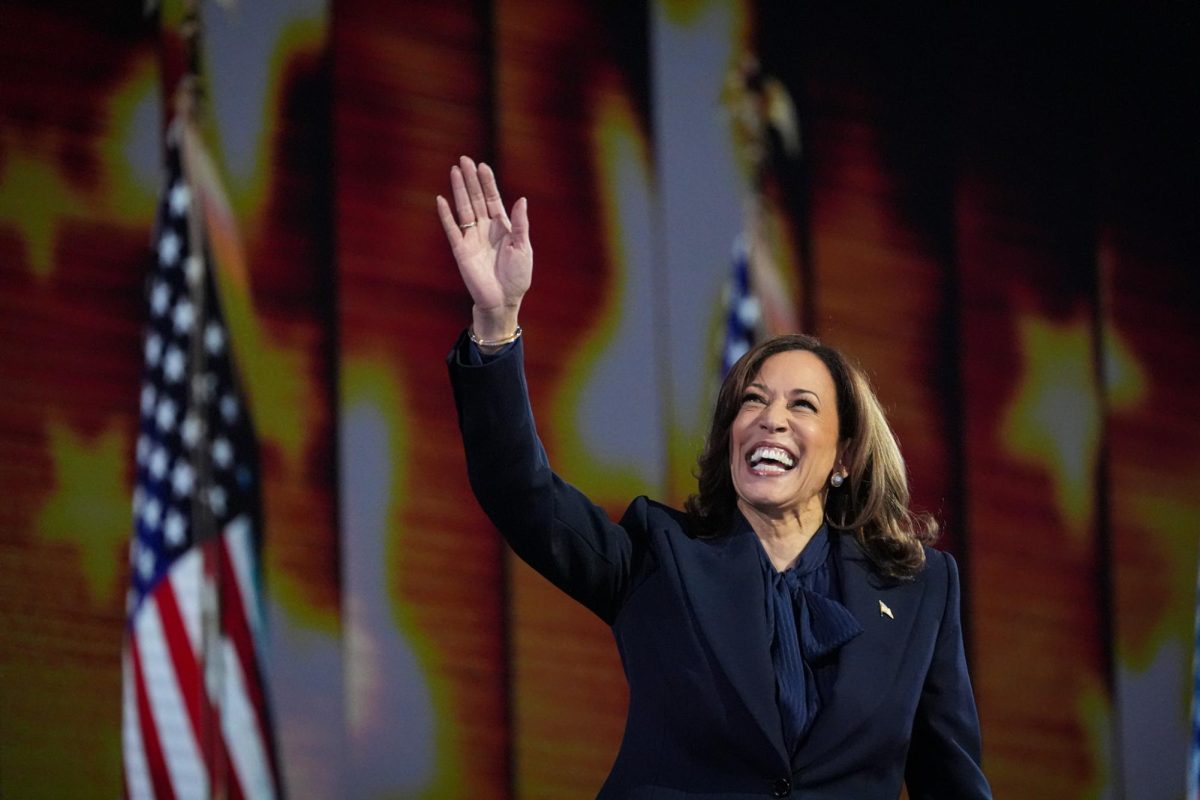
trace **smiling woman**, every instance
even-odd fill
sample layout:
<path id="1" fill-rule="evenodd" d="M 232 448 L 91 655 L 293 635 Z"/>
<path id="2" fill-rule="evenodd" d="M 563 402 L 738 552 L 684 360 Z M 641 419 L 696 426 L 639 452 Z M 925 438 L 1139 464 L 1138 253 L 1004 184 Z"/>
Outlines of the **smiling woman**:
<path id="1" fill-rule="evenodd" d="M 731 429 L 729 468 L 739 508 L 746 517 L 771 528 L 800 527 L 802 531 L 815 531 L 823 522 L 826 489 L 838 460 L 839 430 L 834 388 L 828 371 L 815 355 L 797 350 L 778 354 L 764 361 L 754 381 L 746 388 Z M 844 472 L 837 464 L 837 474 Z"/>
<path id="2" fill-rule="evenodd" d="M 767 505 L 760 509 L 750 502 L 753 492 L 782 483 L 771 492 L 793 491 L 792 503 L 804 499 L 802 528 L 804 542 L 823 522 L 854 535 L 881 574 L 896 578 L 912 577 L 924 567 L 924 546 L 936 540 L 939 525 L 929 514 L 912 514 L 906 469 L 899 447 L 865 374 L 839 352 L 808 335 L 787 334 L 764 341 L 747 352 L 732 368 L 719 392 L 706 445 L 699 458 L 698 491 L 687 501 L 687 509 L 696 519 L 703 536 L 719 536 L 727 533 L 735 508 L 745 515 L 763 515 L 762 524 L 778 518 Z M 800 461 L 782 472 L 793 477 L 779 482 L 769 468 L 754 470 L 748 461 L 755 453 L 744 448 L 760 443 L 782 447 L 791 459 Z M 751 481 L 765 471 L 770 483 Z"/>
<path id="3" fill-rule="evenodd" d="M 461 276 L 473 300 L 472 320 L 447 357 L 475 497 L 518 556 L 612 627 L 631 692 L 624 738 L 601 798 L 758 798 L 762 796 L 894 800 L 905 783 L 912 798 L 989 799 L 991 792 L 981 770 L 978 720 L 963 652 L 957 568 L 952 556 L 924 547 L 937 527 L 909 513 L 907 479 L 896 443 L 865 377 L 837 352 L 804 335 L 782 336 L 763 342 L 740 359 L 722 386 L 700 466 L 699 487 L 684 513 L 639 496 L 618 523 L 552 471 L 534 424 L 525 378 L 520 305 L 531 284 L 533 260 L 527 203 L 519 199 L 508 216 L 490 168 L 464 157 L 450 170 L 454 206 L 439 196 L 437 209 Z"/>

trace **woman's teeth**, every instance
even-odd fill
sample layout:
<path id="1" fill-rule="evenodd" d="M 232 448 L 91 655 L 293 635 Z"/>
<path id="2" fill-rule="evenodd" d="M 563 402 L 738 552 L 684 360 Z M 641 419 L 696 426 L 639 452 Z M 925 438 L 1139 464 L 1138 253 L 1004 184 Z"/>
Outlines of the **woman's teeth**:
<path id="1" fill-rule="evenodd" d="M 781 448 L 764 446 L 760 446 L 751 453 L 748 462 L 750 467 L 760 471 L 783 472 L 795 466 L 795 460 L 787 451 Z"/>

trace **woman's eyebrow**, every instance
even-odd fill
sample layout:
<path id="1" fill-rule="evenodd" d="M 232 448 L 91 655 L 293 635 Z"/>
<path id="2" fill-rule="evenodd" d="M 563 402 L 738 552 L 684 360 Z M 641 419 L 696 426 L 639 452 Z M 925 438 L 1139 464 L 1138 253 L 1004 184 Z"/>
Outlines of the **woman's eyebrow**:
<path id="1" fill-rule="evenodd" d="M 802 394 L 808 394 L 820 400 L 820 394 L 813 390 L 799 387 L 789 390 L 786 394 L 789 396 L 796 396 Z M 757 382 L 753 382 L 747 385 L 746 390 L 755 389 L 767 393 L 771 393 L 772 389 L 764 384 Z"/>
<path id="2" fill-rule="evenodd" d="M 820 394 L 813 390 L 802 388 L 794 388 L 788 392 L 788 397 L 793 398 L 805 395 L 810 396 L 815 399 L 818 404 L 822 402 Z"/>

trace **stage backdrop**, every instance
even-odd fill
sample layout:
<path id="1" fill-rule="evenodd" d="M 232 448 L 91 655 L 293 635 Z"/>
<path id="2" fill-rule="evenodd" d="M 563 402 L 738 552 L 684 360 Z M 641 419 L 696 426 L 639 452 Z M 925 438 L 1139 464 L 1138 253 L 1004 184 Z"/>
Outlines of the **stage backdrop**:
<path id="1" fill-rule="evenodd" d="M 217 276 L 263 453 L 268 682 L 285 782 L 292 797 L 588 797 L 601 785 L 620 739 L 627 695 L 609 630 L 510 555 L 469 495 L 443 359 L 470 310 L 433 209 L 456 156 L 466 153 L 494 164 L 506 199 L 528 196 L 536 258 L 534 285 L 522 313 L 533 405 L 552 463 L 615 516 L 639 493 L 680 504 L 687 496 L 726 346 L 730 281 L 740 263 L 751 275 L 764 328 L 802 327 L 849 351 L 870 373 L 904 447 L 917 506 L 936 514 L 963 569 L 969 656 L 984 729 L 985 767 L 999 798 L 1182 798 L 1200 510 L 1198 272 L 1200 142 L 1183 122 L 1200 101 L 1200 83 L 1187 61 L 1199 14 L 1120 11 L 1065 23 L 965 11 L 920 19 L 742 0 L 639 3 L 315 0 L 292 4 L 202 3 L 203 129 L 229 200 L 245 266 Z M 156 15 L 29 0 L 0 5 L 0 603 L 0 796 L 115 796 L 121 791 L 120 672 L 148 251 L 178 56 L 179 5 L 167 2 Z"/>

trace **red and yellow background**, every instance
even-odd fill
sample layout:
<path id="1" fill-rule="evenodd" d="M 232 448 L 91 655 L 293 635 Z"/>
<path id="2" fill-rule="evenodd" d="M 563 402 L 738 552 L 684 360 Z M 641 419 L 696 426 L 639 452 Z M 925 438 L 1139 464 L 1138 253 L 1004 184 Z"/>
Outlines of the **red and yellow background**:
<path id="1" fill-rule="evenodd" d="M 559 471 L 615 514 L 637 493 L 683 502 L 711 400 L 731 248 L 755 197 L 787 297 L 805 327 L 852 354 L 872 376 L 907 456 L 917 506 L 936 513 L 963 568 L 968 644 L 991 782 L 1002 798 L 1182 798 L 1200 518 L 1199 144 L 1190 120 L 1200 98 L 1200 74 L 1188 64 L 1200 14 L 1116 6 L 1061 20 L 990 11 L 876 12 L 746 0 L 615 2 L 309 0 L 290 4 L 202 3 L 206 131 L 239 228 L 245 267 L 219 275 L 225 310 L 262 442 L 269 678 L 285 778 L 292 797 L 581 797 L 594 795 L 613 757 L 625 715 L 625 687 L 608 630 L 509 555 L 469 496 L 443 358 L 470 311 L 433 210 L 454 159 L 465 152 L 495 165 L 507 200 L 529 197 L 537 272 L 522 314 L 533 400 L 543 438 Z M 7 1 L 0 9 L 0 796 L 116 796 L 120 789 L 119 670 L 141 354 L 143 284 L 177 49 L 178 8 Z M 759 185 L 750 178 L 728 79 L 749 53 L 788 90 L 799 121 L 801 156 Z"/>

